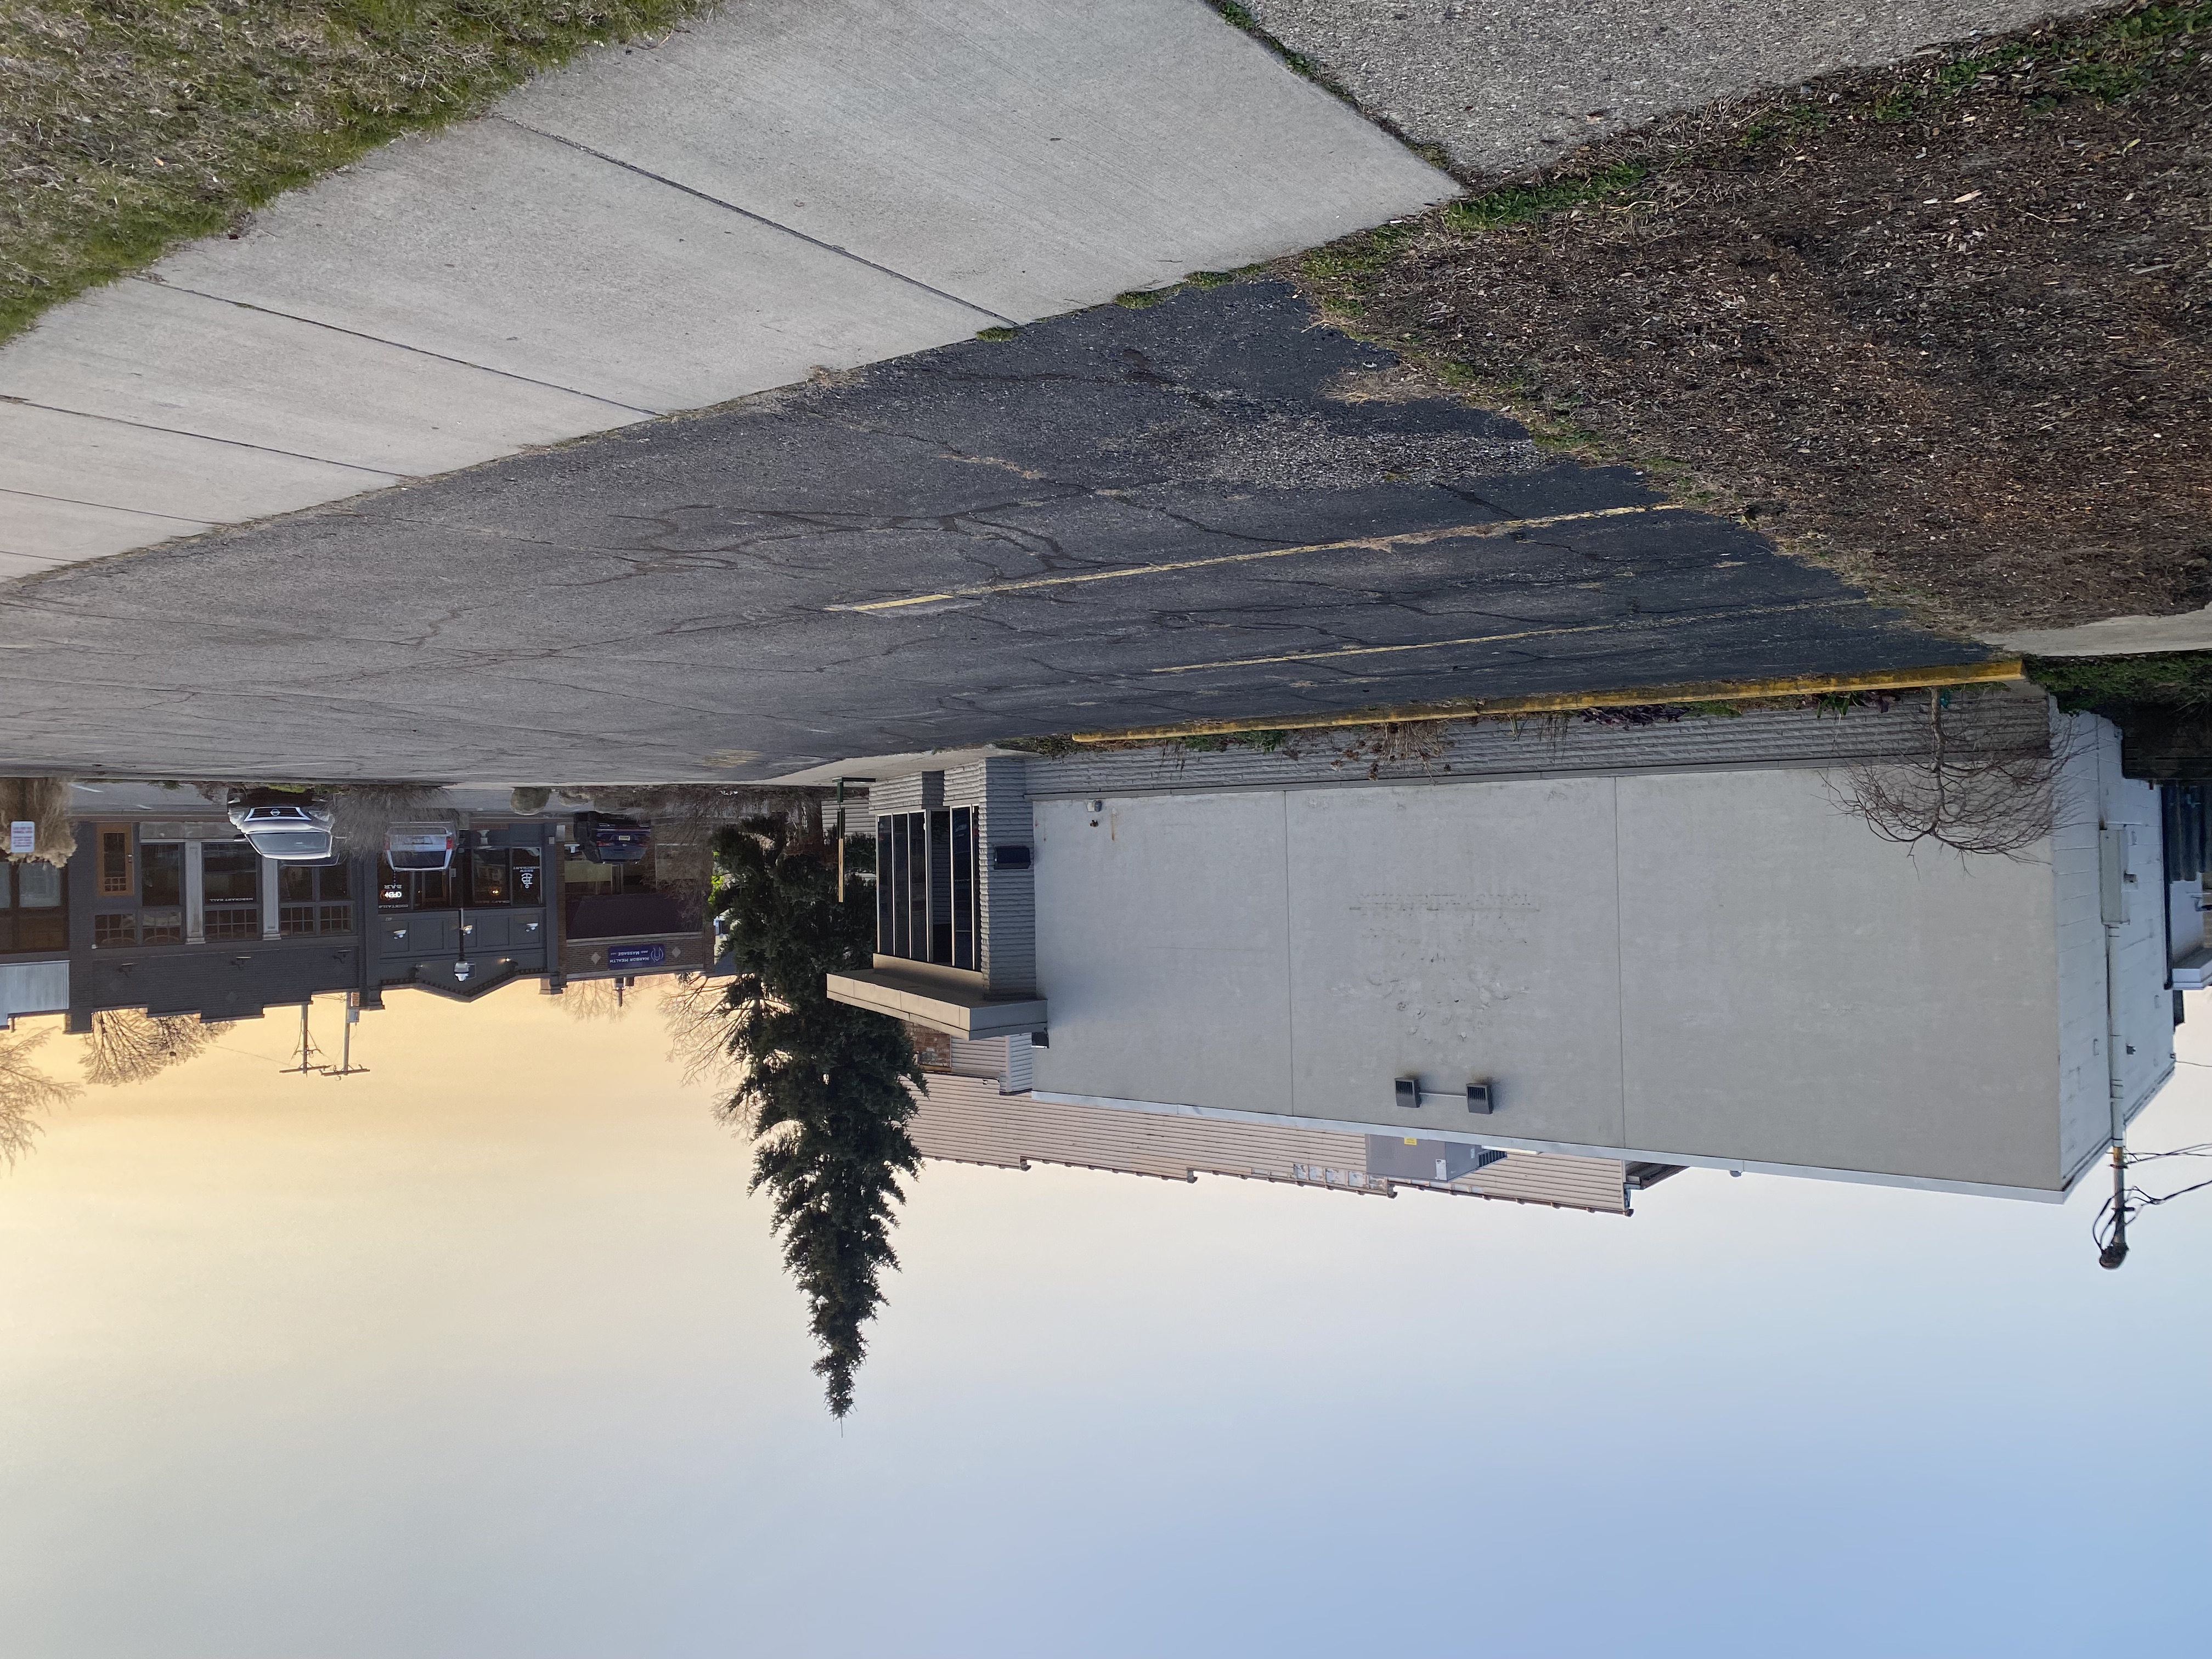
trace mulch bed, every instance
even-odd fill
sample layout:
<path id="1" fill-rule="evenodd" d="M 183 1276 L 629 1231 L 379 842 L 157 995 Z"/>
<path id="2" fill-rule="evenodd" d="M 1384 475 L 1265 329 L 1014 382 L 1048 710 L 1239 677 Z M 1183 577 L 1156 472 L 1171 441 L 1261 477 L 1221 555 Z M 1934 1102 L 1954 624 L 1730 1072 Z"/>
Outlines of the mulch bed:
<path id="1" fill-rule="evenodd" d="M 2148 6 L 1925 54 L 1890 70 L 1844 72 L 1771 97 L 1710 108 L 1590 148 L 1550 172 L 1306 256 L 1296 277 L 1336 320 L 1528 424 L 1548 444 L 1593 459 L 1632 460 L 1675 494 L 1747 520 L 1938 625 L 1984 630 L 2194 609 L 2212 595 L 2212 3 Z"/>

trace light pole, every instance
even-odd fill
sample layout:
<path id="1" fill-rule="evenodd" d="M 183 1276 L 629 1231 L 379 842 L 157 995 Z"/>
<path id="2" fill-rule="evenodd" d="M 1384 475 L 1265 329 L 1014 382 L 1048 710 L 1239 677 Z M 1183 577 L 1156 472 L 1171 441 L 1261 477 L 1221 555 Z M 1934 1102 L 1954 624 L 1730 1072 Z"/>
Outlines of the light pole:
<path id="1" fill-rule="evenodd" d="M 2111 1147 L 2114 1190 L 2112 1203 L 2113 1226 L 2112 1237 L 2100 1250 L 2099 1263 L 2102 1268 L 2115 1270 L 2123 1265 L 2130 1250 L 2125 1236 L 2128 1212 L 2125 1149 L 2123 1141 L 2115 1139 Z"/>

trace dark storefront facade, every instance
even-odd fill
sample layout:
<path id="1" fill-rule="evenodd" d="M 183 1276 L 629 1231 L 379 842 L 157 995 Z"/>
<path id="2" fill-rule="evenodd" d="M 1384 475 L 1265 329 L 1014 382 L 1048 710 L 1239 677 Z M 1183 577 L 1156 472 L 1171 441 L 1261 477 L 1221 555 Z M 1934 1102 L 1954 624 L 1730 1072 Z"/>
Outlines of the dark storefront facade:
<path id="1" fill-rule="evenodd" d="M 652 859 L 629 866 L 593 865 L 565 842 L 563 819 L 472 818 L 447 871 L 397 872 L 379 854 L 359 854 L 327 865 L 280 864 L 261 858 L 222 815 L 209 813 L 76 822 L 77 849 L 64 870 L 41 864 L 0 865 L 0 973 L 15 989 L 13 1006 L 0 1001 L 0 1024 L 9 1012 L 65 1012 L 70 1030 L 87 1031 L 96 1012 L 119 1008 L 220 1020 L 257 1018 L 270 1007 L 295 1007 L 322 994 L 349 994 L 373 1010 L 388 989 L 409 987 L 467 1000 L 522 978 L 556 991 L 567 979 L 706 969 L 713 962 L 711 934 L 701 926 L 697 900 L 662 890 Z"/>

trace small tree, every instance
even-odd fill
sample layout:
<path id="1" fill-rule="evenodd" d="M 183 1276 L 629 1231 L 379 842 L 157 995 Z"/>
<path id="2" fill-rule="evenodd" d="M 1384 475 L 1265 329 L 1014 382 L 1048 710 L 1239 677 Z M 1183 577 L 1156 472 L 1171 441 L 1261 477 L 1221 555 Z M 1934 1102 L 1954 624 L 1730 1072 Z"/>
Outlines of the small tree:
<path id="1" fill-rule="evenodd" d="M 199 1054 L 230 1028 L 228 1023 L 204 1024 L 191 1016 L 155 1017 L 137 1010 L 115 1010 L 95 1012 L 82 1059 L 87 1080 L 94 1085 L 113 1085 L 145 1080 Z"/>
<path id="2" fill-rule="evenodd" d="M 1989 742 L 1971 719 L 1960 722 L 1941 691 L 1930 692 L 1920 753 L 1855 763 L 1842 769 L 1843 782 L 1828 786 L 1834 804 L 1886 840 L 1910 848 L 1925 840 L 1964 855 L 1999 856 L 2020 861 L 2052 833 L 2061 806 L 2057 787 L 2070 753 L 2067 738 Z"/>
<path id="3" fill-rule="evenodd" d="M 59 866 L 66 865 L 76 848 L 70 817 L 72 783 L 67 778 L 45 777 L 0 777 L 0 826 L 26 820 L 36 824 L 33 850 L 28 854 L 11 857 L 11 861 L 23 861 L 27 858 Z"/>
<path id="4" fill-rule="evenodd" d="M 731 936 L 737 976 L 728 993 L 729 1049 L 745 1070 L 722 1115 L 757 1138 L 752 1188 L 768 1188 L 785 1260 L 806 1299 L 830 1409 L 841 1419 L 852 1408 L 854 1376 L 864 1356 L 863 1327 L 882 1304 L 879 1273 L 898 1265 L 889 1237 L 903 1191 L 896 1176 L 919 1170 L 919 1156 L 907 1128 L 915 1106 L 904 1085 L 924 1083 L 906 1029 L 896 1020 L 831 1001 L 825 991 L 826 973 L 866 963 L 872 938 L 872 903 L 858 884 L 843 904 L 837 900 L 833 848 L 822 836 L 818 812 L 799 818 L 755 817 L 718 836 L 714 848 L 723 879 L 716 900 Z"/>
<path id="5" fill-rule="evenodd" d="M 562 1012 L 579 1022 L 616 1021 L 626 1017 L 631 1000 L 623 993 L 613 978 L 590 980 L 568 980 L 556 1001 Z"/>
<path id="6" fill-rule="evenodd" d="M 678 1066 L 686 1085 L 705 1082 L 718 1089 L 733 1088 L 743 1070 L 732 1049 L 726 987 L 705 975 L 686 973 L 663 983 L 659 1007 L 670 1042 L 666 1058 Z"/>
<path id="7" fill-rule="evenodd" d="M 40 1128 L 34 1115 L 71 1099 L 78 1091 L 77 1085 L 56 1079 L 42 1071 L 30 1056 L 52 1033 L 13 1033 L 0 1029 L 0 1161 L 10 1165 L 30 1151 Z"/>

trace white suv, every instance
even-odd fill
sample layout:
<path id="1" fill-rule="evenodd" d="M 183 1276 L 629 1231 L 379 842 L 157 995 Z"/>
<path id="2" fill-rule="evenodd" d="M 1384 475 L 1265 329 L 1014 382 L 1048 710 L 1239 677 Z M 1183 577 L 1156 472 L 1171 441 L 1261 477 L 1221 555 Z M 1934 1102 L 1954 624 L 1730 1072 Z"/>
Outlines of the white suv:
<path id="1" fill-rule="evenodd" d="M 331 810 L 308 799 L 271 799 L 257 793 L 228 806 L 227 816 L 260 856 L 280 863 L 328 862 L 334 855 Z"/>

